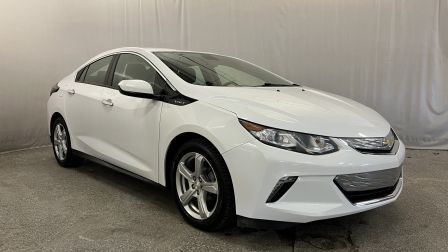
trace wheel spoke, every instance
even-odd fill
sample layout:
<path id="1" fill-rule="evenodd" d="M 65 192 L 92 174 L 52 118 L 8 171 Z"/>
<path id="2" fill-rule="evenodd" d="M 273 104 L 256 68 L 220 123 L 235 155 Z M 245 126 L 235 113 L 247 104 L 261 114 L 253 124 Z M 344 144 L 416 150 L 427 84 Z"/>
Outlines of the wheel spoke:
<path id="1" fill-rule="evenodd" d="M 183 205 L 185 206 L 186 205 L 190 202 L 194 195 L 196 191 L 195 189 L 190 188 L 190 189 L 185 192 L 185 193 L 180 196 L 180 200 L 182 204 Z"/>
<path id="2" fill-rule="evenodd" d="M 67 146 L 65 142 L 63 140 L 61 144 L 64 155 L 67 153 Z"/>
<path id="3" fill-rule="evenodd" d="M 178 166 L 179 173 L 186 179 L 190 182 L 193 181 L 193 174 L 189 171 L 187 167 L 186 167 L 184 162 L 180 162 Z"/>
<path id="4" fill-rule="evenodd" d="M 202 174 L 202 170 L 205 158 L 201 155 L 197 153 L 196 153 L 194 162 L 195 168 L 195 172 L 194 170 L 195 175 L 200 176 L 198 175 Z"/>
<path id="5" fill-rule="evenodd" d="M 64 140 L 68 139 L 67 138 L 65 129 L 62 129 L 61 134 L 61 138 Z"/>
<path id="6" fill-rule="evenodd" d="M 202 192 L 201 192 L 198 198 L 198 208 L 200 216 L 205 219 L 206 217 L 207 219 L 210 215 L 210 212 L 208 210 L 205 199 L 205 194 Z"/>
<path id="7" fill-rule="evenodd" d="M 58 155 L 61 160 L 63 159 L 63 153 L 62 146 L 60 145 L 58 145 L 58 154 L 60 155 Z"/>
<path id="8" fill-rule="evenodd" d="M 57 127 L 56 131 L 57 129 L 57 135 L 60 140 L 62 138 L 61 125 L 58 124 Z"/>
<path id="9" fill-rule="evenodd" d="M 218 192 L 218 184 L 215 180 L 215 182 L 210 182 L 204 181 L 202 185 L 202 189 L 207 192 L 214 194 L 217 194 Z"/>

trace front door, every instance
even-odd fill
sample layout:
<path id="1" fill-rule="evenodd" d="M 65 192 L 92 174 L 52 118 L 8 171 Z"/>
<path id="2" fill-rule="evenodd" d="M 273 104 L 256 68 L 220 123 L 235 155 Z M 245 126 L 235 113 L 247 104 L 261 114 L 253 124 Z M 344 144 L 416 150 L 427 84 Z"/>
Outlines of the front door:
<path id="1" fill-rule="evenodd" d="M 155 94 L 160 94 L 164 88 L 160 77 L 153 67 L 143 58 L 134 54 L 121 54 L 118 59 L 111 81 L 111 87 L 103 92 L 102 97 L 103 104 L 100 115 L 99 120 L 102 124 L 102 131 L 101 136 L 107 144 L 107 148 L 104 152 L 105 161 L 126 169 L 154 181 L 158 181 L 158 156 L 159 134 L 159 123 L 163 102 L 156 100 L 126 96 L 120 93 L 118 89 L 118 83 L 122 80 L 126 80 L 137 79 L 147 81 L 153 88 Z"/>

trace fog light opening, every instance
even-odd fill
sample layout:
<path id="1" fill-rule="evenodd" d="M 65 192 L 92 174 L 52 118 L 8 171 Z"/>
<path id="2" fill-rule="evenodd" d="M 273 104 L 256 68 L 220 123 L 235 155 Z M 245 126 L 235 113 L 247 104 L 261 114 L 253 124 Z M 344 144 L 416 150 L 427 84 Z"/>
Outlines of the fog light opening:
<path id="1" fill-rule="evenodd" d="M 295 176 L 288 176 L 286 177 L 282 177 L 276 184 L 274 188 L 268 198 L 266 202 L 267 203 L 272 203 L 277 201 L 287 192 L 297 179 L 299 177 Z"/>

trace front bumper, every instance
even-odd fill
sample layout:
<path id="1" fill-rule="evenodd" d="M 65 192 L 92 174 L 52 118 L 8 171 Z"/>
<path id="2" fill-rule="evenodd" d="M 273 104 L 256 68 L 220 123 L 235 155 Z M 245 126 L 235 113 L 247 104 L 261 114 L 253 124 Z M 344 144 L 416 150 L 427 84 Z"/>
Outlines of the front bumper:
<path id="1" fill-rule="evenodd" d="M 405 154 L 405 146 L 401 141 L 397 153 L 393 155 L 374 155 L 361 153 L 351 148 L 342 141 L 335 139 L 340 148 L 337 152 L 326 155 L 315 156 L 298 153 L 269 146 L 254 140 L 222 154 L 229 168 L 234 188 L 237 215 L 248 218 L 287 222 L 297 222 L 302 223 L 352 214 L 368 210 L 393 202 L 401 192 L 403 184 L 401 169 Z M 392 169 L 396 168 L 400 170 L 400 174 L 390 191 L 364 200 L 352 201 L 345 190 L 335 180 L 338 175 L 359 174 L 373 174 L 377 171 L 383 171 Z M 277 182 L 286 177 L 298 177 L 284 194 L 274 202 L 267 202 Z M 377 189 L 373 187 L 368 189 Z"/>

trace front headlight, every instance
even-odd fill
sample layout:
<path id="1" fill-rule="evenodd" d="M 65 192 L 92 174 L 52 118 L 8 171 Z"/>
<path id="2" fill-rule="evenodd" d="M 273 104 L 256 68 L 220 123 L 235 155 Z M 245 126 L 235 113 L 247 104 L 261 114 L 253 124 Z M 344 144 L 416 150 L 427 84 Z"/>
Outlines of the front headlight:
<path id="1" fill-rule="evenodd" d="M 331 153 L 338 150 L 337 145 L 328 137 L 281 130 L 267 127 L 240 119 L 239 121 L 243 127 L 247 130 L 256 138 L 260 141 L 266 144 L 277 147 L 307 154 L 318 155 Z"/>

